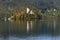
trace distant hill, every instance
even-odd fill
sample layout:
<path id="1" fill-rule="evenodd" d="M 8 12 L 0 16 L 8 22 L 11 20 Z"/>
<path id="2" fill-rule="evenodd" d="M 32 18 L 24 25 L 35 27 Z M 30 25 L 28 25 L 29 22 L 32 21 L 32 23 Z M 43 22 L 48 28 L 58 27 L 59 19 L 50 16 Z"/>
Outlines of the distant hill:
<path id="1" fill-rule="evenodd" d="M 0 2 L 3 2 L 8 5 L 11 4 L 9 5 L 14 4 L 14 5 L 17 4 L 19 5 L 20 4 L 26 4 L 24 5 L 28 4 L 32 5 L 38 8 L 48 8 L 55 7 L 60 8 L 60 0 L 0 0 Z"/>
<path id="2" fill-rule="evenodd" d="M 42 7 L 46 7 L 50 6 L 50 7 L 54 6 L 55 7 L 60 8 L 60 0 L 12 0 L 15 2 L 19 2 L 20 4 L 20 2 L 32 4 L 38 7 L 38 8 Z"/>

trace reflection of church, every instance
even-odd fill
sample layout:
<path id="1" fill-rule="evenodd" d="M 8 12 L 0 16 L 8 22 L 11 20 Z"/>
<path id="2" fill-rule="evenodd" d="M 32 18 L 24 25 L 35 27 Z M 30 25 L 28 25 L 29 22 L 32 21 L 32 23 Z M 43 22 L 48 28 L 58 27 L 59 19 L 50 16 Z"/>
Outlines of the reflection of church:
<path id="1" fill-rule="evenodd" d="M 31 21 L 27 21 L 27 32 L 31 31 L 33 26 L 33 22 Z"/>

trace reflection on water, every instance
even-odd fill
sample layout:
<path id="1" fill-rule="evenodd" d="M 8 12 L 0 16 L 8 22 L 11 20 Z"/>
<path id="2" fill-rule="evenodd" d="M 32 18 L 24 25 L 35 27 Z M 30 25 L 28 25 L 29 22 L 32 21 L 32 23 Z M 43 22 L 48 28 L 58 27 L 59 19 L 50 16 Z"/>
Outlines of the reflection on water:
<path id="1" fill-rule="evenodd" d="M 33 21 L 27 21 L 27 33 L 31 31 L 32 31 L 33 23 Z"/>
<path id="2" fill-rule="evenodd" d="M 60 35 L 60 24 L 59 24 L 60 23 L 58 19 L 54 19 L 54 18 L 48 20 L 30 20 L 30 21 L 26 21 L 26 20 L 16 20 L 16 21 L 12 20 L 11 21 L 0 21 L 0 37 L 1 39 L 0 40 L 33 40 L 34 39 L 34 40 L 40 40 L 41 39 L 41 40 L 47 39 L 48 40 L 51 39 L 52 40 L 58 37 L 59 40 L 59 37 L 60 37 L 59 35 Z M 46 37 L 48 37 L 46 38 Z M 59 37 L 58 36 L 59 36 Z M 32 37 L 32 38 L 31 37 Z M 25 38 L 25 39 L 24 38 Z M 57 39 L 56 39 L 57 40 Z"/>

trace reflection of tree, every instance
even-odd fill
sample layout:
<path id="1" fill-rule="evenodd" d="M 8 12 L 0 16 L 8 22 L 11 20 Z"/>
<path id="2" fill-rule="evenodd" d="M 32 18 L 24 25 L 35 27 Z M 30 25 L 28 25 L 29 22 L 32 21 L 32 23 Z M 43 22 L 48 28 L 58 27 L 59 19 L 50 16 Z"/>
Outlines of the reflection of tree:
<path id="1" fill-rule="evenodd" d="M 0 27 L 0 34 L 5 35 L 6 34 L 7 36 L 8 32 L 9 32 L 9 33 L 15 35 L 13 34 L 18 35 L 24 35 L 31 34 L 35 35 L 46 34 L 51 34 L 52 35 L 53 34 L 54 35 L 59 32 L 59 28 L 57 27 L 55 26 L 57 26 L 57 22 L 55 18 L 50 18 L 52 19 L 47 21 L 43 20 L 38 20 L 30 21 L 20 20 L 16 20 L 16 23 L 15 21 L 10 23 L 9 22 L 9 26 L 6 26 L 6 24 L 3 24 L 4 27 Z M 9 27 L 9 29 L 6 28 Z M 0 24 L 1 24 L 1 23 L 0 22 Z M 48 26 L 49 26 L 49 27 L 48 28 Z M 8 31 L 8 30 L 9 30 L 10 31 Z"/>
<path id="2" fill-rule="evenodd" d="M 52 31 L 50 32 L 54 35 L 56 35 L 58 28 L 57 24 L 58 26 L 57 21 L 57 17 L 53 16 L 49 18 L 48 23 L 48 29 Z"/>

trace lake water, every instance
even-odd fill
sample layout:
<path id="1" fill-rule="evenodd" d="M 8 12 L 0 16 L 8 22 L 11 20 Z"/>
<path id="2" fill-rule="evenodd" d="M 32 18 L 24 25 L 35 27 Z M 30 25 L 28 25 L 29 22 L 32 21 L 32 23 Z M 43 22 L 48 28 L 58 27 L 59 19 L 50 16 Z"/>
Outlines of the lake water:
<path id="1" fill-rule="evenodd" d="M 18 20 L 4 21 L 0 21 L 0 40 L 60 40 L 60 19 L 58 18 L 52 18 L 54 17 L 46 19 L 36 20 L 28 20 L 30 21 L 26 20 Z"/>

